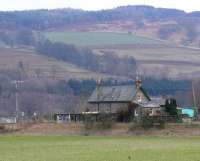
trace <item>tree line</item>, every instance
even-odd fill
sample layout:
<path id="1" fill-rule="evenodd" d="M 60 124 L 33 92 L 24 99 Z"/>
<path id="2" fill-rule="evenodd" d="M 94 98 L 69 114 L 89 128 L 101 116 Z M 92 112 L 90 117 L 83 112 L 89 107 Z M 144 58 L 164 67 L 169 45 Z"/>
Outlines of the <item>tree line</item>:
<path id="1" fill-rule="evenodd" d="M 162 39 L 168 39 L 172 34 L 177 32 L 182 31 L 186 33 L 186 38 L 183 39 L 181 43 L 187 45 L 193 42 L 197 39 L 199 34 L 198 27 L 200 23 L 200 16 L 199 12 L 195 12 L 187 13 L 181 10 L 172 9 L 156 8 L 149 6 L 124 6 L 113 9 L 97 11 L 87 11 L 72 9 L 65 9 L 43 10 L 15 11 L 11 12 L 0 12 L 0 39 L 7 43 L 11 43 L 16 42 L 21 43 L 17 33 L 26 30 L 27 34 L 23 35 L 29 35 L 27 30 L 34 31 L 42 31 L 50 29 L 56 29 L 62 27 L 76 26 L 84 24 L 91 24 L 106 23 L 114 21 L 132 21 L 136 25 L 136 29 L 139 29 L 145 27 L 145 22 L 154 22 L 173 21 L 173 24 L 164 24 L 158 27 L 157 36 Z M 7 39 L 6 35 L 10 35 L 14 38 Z M 32 40 L 29 40 L 28 44 Z"/>
<path id="2" fill-rule="evenodd" d="M 172 19 L 180 21 L 184 21 L 188 19 L 188 23 L 192 21 L 190 20 L 196 18 L 195 22 L 199 21 L 199 15 L 197 12 L 187 13 L 181 10 L 172 9 L 156 8 L 149 6 L 140 5 L 142 6 L 125 6 L 112 9 L 97 11 L 88 11 L 73 9 L 64 9 L 44 10 L 46 9 L 40 10 L 19 11 L 7 12 L 0 12 L 0 29 L 8 29 L 12 30 L 18 28 L 27 28 L 35 30 L 41 30 L 59 27 L 60 26 L 64 26 L 72 24 L 94 23 L 99 22 L 105 22 L 119 20 L 129 20 L 137 22 L 140 24 L 145 20 L 150 21 L 162 21 L 168 19 Z"/>
<path id="3" fill-rule="evenodd" d="M 48 40 L 45 39 L 42 35 L 36 34 L 32 31 L 27 29 L 23 29 L 18 31 L 12 32 L 9 31 L 5 32 L 0 32 L 0 41 L 9 46 L 15 46 L 26 45 L 34 47 L 37 52 L 42 55 L 55 58 L 55 59 L 65 61 L 76 65 L 82 68 L 92 71 L 113 75 L 120 76 L 124 76 L 132 78 L 135 76 L 136 66 L 136 62 L 134 58 L 132 57 L 127 57 L 121 58 L 115 55 L 110 53 L 106 53 L 102 55 L 98 55 L 94 53 L 91 49 L 84 47 L 78 47 L 74 45 L 62 43 L 60 42 L 52 42 Z"/>
<path id="4" fill-rule="evenodd" d="M 6 45 L 13 47 L 12 46 L 26 45 L 31 46 L 35 45 L 36 41 L 36 39 L 33 31 L 29 29 L 18 29 L 20 30 L 10 31 L 0 31 L 0 41 Z"/>
<path id="5" fill-rule="evenodd" d="M 101 73 L 104 73 L 112 75 L 121 76 L 126 76 L 132 78 L 135 76 L 136 70 L 136 62 L 134 58 L 133 57 L 129 57 L 121 58 L 115 55 L 111 54 L 98 55 L 93 53 L 93 51 L 88 48 L 80 48 L 76 47 L 76 46 L 58 42 L 52 42 L 48 40 L 47 40 L 43 42 L 39 42 L 36 46 L 36 49 L 38 53 L 46 56 L 51 57 L 74 64 L 82 68 L 93 71 Z"/>
<path id="6" fill-rule="evenodd" d="M 26 115 L 31 116 L 35 112 L 39 113 L 40 115 L 44 115 L 61 112 L 81 112 L 87 109 L 87 101 L 89 97 L 93 91 L 96 87 L 97 83 L 95 79 L 79 80 L 74 79 L 68 80 L 52 80 L 42 79 L 38 80 L 36 79 L 34 80 L 30 80 L 21 84 L 20 83 L 18 87 L 19 99 L 19 107 L 21 112 L 24 111 Z M 167 95 L 176 96 L 176 92 L 178 91 L 182 92 L 182 96 L 180 100 L 184 99 L 183 98 L 183 94 L 187 91 L 191 91 L 191 81 L 178 80 L 174 81 L 170 80 L 163 80 L 151 78 L 146 78 L 142 80 L 143 84 L 143 87 L 149 95 L 154 96 Z M 0 111 L 1 115 L 15 115 L 15 94 L 16 90 L 14 84 L 12 84 L 12 77 L 11 77 L 5 73 L 0 72 Z M 101 84 L 102 86 L 123 85 L 134 85 L 134 80 L 124 80 L 108 79 L 106 80 L 102 80 Z M 196 95 L 197 97 L 200 95 Z"/>

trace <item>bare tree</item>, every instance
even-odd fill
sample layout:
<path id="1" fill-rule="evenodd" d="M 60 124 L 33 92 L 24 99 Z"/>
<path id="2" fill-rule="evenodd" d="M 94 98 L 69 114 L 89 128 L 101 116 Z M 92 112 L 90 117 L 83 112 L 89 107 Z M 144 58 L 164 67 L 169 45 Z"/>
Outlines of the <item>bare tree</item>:
<path id="1" fill-rule="evenodd" d="M 37 78 L 40 79 L 42 77 L 43 73 L 41 68 L 36 68 L 34 71 L 36 75 Z"/>

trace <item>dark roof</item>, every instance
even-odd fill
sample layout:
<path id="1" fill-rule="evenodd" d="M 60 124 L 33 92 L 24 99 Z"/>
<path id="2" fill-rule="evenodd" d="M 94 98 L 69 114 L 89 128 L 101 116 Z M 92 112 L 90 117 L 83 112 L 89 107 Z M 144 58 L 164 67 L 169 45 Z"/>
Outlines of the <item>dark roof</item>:
<path id="1" fill-rule="evenodd" d="M 101 86 L 96 88 L 92 94 L 88 101 L 90 103 L 96 103 L 100 102 L 109 103 L 113 103 L 111 102 L 117 103 L 124 102 L 124 103 L 133 101 L 134 98 L 136 94 L 137 90 L 135 86 L 136 85 L 125 85 L 121 86 Z M 142 93 L 143 91 L 145 95 L 149 100 L 149 98 L 142 88 L 141 87 Z"/>

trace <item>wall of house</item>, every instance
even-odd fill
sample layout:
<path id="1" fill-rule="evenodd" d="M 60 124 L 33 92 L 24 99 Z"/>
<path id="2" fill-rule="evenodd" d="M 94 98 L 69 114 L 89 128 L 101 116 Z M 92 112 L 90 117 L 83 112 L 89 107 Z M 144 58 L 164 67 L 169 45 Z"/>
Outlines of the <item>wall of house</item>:
<path id="1" fill-rule="evenodd" d="M 141 102 L 139 101 L 143 102 L 144 100 L 144 102 L 148 101 L 148 100 L 144 94 L 141 90 L 137 90 L 139 91 L 137 92 L 135 97 L 133 101 L 134 102 Z"/>
<path id="2" fill-rule="evenodd" d="M 99 106 L 100 113 L 101 112 L 110 112 L 110 106 L 111 108 L 111 112 L 114 113 L 115 113 L 122 110 L 127 110 L 128 108 L 128 104 L 126 103 L 113 103 L 112 102 L 111 107 L 109 103 L 101 103 Z M 88 106 L 90 111 L 97 111 L 98 109 L 98 105 L 96 104 L 92 104 Z"/>

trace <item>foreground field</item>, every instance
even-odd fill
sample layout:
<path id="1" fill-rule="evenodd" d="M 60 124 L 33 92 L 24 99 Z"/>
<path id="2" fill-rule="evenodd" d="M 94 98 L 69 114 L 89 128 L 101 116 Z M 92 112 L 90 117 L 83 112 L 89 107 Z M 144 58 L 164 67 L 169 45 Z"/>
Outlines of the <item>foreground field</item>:
<path id="1" fill-rule="evenodd" d="M 28 136 L 2 136 L 0 139 L 0 160 L 3 161 L 126 161 L 130 160 L 137 161 L 199 161 L 200 155 L 200 137 L 104 137 L 72 136 Z"/>

